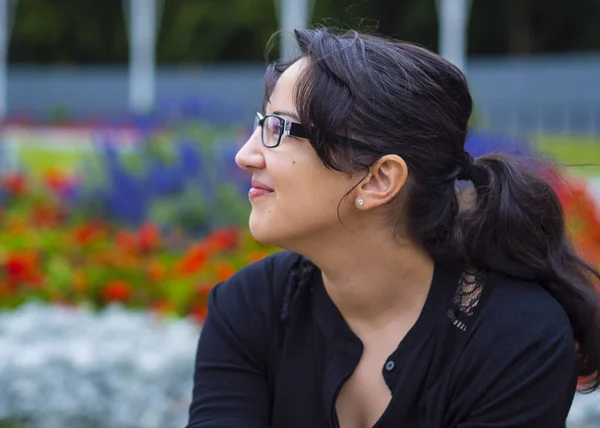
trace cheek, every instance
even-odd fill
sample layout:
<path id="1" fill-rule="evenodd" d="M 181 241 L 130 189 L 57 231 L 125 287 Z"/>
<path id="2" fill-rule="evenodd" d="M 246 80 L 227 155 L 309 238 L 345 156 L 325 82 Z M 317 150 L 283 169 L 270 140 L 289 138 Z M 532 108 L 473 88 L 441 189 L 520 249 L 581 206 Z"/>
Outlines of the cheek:
<path id="1" fill-rule="evenodd" d="M 267 227 L 272 231 L 289 233 L 300 232 L 308 232 L 312 229 L 324 226 L 336 217 L 336 207 L 339 199 L 334 199 L 333 194 L 326 189 L 314 175 L 309 175 L 289 177 L 285 180 L 278 180 L 275 195 L 253 203 L 251 222 L 255 227 L 262 226 Z"/>
<path id="2" fill-rule="evenodd" d="M 335 211 L 340 199 L 351 186 L 340 186 L 339 180 L 335 180 L 335 174 L 323 167 L 319 159 L 315 158 L 308 162 L 303 159 L 291 159 L 287 168 L 285 176 L 280 176 L 281 180 L 276 179 L 278 207 L 290 217 L 297 217 L 301 220 L 308 215 L 310 217 L 326 217 Z"/>
<path id="3" fill-rule="evenodd" d="M 344 195 L 353 185 L 344 182 L 332 171 L 315 168 L 303 168 L 304 164 L 291 160 L 285 175 L 273 176 L 276 186 L 276 193 L 272 198 L 254 202 L 250 221 L 250 229 L 255 238 L 260 241 L 283 248 L 290 248 L 291 243 L 303 240 L 312 240 L 339 227 L 338 206 Z M 347 204 L 341 203 L 339 215 L 344 216 L 344 206 Z"/>

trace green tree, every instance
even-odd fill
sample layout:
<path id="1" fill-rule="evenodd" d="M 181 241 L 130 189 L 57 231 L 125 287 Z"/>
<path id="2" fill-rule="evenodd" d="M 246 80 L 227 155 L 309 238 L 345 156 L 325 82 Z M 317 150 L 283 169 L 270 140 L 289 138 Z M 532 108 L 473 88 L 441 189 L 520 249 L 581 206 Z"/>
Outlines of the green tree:
<path id="1" fill-rule="evenodd" d="M 12 63 L 79 64 L 99 63 L 104 64 L 125 63 L 128 57 L 128 44 L 122 0 L 19 0 L 9 56 Z M 278 27 L 275 0 L 166 0 L 157 50 L 158 62 L 171 64 L 262 61 L 266 42 Z M 469 37 L 469 53 L 477 55 L 500 55 L 524 53 L 600 50 L 600 27 L 597 23 L 600 12 L 600 0 L 517 0 L 497 1 L 473 0 Z M 418 43 L 432 49 L 437 49 L 438 23 L 434 0 L 314 0 L 313 23 L 374 32 Z"/>

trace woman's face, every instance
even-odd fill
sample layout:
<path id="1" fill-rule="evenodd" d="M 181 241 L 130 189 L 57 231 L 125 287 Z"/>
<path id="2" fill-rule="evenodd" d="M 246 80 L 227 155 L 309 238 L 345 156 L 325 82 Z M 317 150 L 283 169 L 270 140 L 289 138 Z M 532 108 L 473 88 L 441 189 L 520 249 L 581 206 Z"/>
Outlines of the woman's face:
<path id="1" fill-rule="evenodd" d="M 314 240 L 332 238 L 341 226 L 338 217 L 338 205 L 344 196 L 358 180 L 326 168 L 307 139 L 284 136 L 279 146 L 272 148 L 265 147 L 261 141 L 261 130 L 259 126 L 236 155 L 236 163 L 240 168 L 250 171 L 253 177 L 253 187 L 249 193 L 252 209 L 249 221 L 250 231 L 258 241 L 282 248 L 298 251 Z M 265 114 L 276 114 L 294 122 L 300 122 L 293 100 L 294 88 L 299 75 L 306 71 L 307 63 L 305 59 L 301 59 L 288 68 L 280 77 L 266 106 Z M 340 205 L 340 216 L 355 202 L 351 196 Z"/>

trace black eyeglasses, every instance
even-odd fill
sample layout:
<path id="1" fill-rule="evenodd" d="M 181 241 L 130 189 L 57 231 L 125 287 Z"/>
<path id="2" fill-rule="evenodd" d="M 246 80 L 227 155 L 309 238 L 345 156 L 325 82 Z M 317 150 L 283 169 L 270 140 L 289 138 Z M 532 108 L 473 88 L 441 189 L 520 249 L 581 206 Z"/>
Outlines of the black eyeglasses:
<path id="1" fill-rule="evenodd" d="M 261 134 L 262 142 L 265 147 L 272 148 L 279 146 L 284 136 L 291 136 L 301 138 L 308 138 L 303 125 L 290 121 L 278 115 L 269 114 L 264 116 L 260 113 L 257 112 L 255 117 L 254 126 L 254 130 L 261 126 Z"/>

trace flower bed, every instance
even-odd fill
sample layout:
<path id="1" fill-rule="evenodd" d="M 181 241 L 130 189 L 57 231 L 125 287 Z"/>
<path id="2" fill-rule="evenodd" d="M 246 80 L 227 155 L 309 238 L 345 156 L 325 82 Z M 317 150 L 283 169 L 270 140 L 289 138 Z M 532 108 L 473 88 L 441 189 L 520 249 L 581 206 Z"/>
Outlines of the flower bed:
<path id="1" fill-rule="evenodd" d="M 101 178 L 97 183 L 79 182 L 57 170 L 43 171 L 41 183 L 33 182 L 23 173 L 7 173 L 0 178 L 0 308 L 9 310 L 0 316 L 0 420 L 15 422 L 28 421 L 37 428 L 71 427 L 183 427 L 191 392 L 194 351 L 201 323 L 206 313 L 207 295 L 212 287 L 242 267 L 275 251 L 254 241 L 242 224 L 247 221 L 247 202 L 238 190 L 246 186 L 247 177 L 236 175 L 236 167 L 219 158 L 204 158 L 195 145 L 187 142 L 174 146 L 175 158 L 166 163 L 150 151 L 140 156 L 136 172 L 126 167 L 127 161 L 107 146 L 100 152 Z M 584 182 L 570 178 L 553 182 L 566 211 L 568 228 L 578 250 L 595 266 L 600 266 L 600 220 L 597 207 Z M 599 427 L 598 394 L 577 397 L 570 416 L 569 428 Z M 478 134 L 470 140 L 470 149 L 476 155 L 490 151 L 490 139 Z M 495 149 L 522 153 L 522 146 L 507 147 L 504 140 L 494 140 Z"/>
<path id="2" fill-rule="evenodd" d="M 0 181 L 0 196 L 3 202 L 0 219 L 0 308 L 14 308 L 28 301 L 39 300 L 68 305 L 85 303 L 98 308 L 114 302 L 120 302 L 134 309 L 146 309 L 180 316 L 192 314 L 201 322 L 206 312 L 206 294 L 215 284 L 228 278 L 238 269 L 271 253 L 274 249 L 257 243 L 246 229 L 233 225 L 211 229 L 199 239 L 190 241 L 190 231 L 184 228 L 169 228 L 147 221 L 137 226 L 125 226 L 117 222 L 83 215 L 73 208 L 68 197 L 73 183 L 55 171 L 44 174 L 43 184 L 30 182 L 23 174 L 13 173 L 4 175 Z M 600 218 L 597 207 L 584 182 L 570 177 L 568 181 L 554 177 L 552 181 L 565 209 L 568 229 L 578 250 L 595 266 L 600 266 Z"/>
<path id="3" fill-rule="evenodd" d="M 200 240 L 190 242 L 183 234 L 172 230 L 165 234 L 154 223 L 145 223 L 137 228 L 127 228 L 111 222 L 72 218 L 66 211 L 67 207 L 57 195 L 39 190 L 30 190 L 31 186 L 21 175 L 4 176 L 5 206 L 0 215 L 0 307 L 13 308 L 32 300 L 41 300 L 64 305 L 86 304 L 99 308 L 111 303 L 119 302 L 135 309 L 149 309 L 166 314 L 183 315 L 193 314 L 200 322 L 205 315 L 207 293 L 215 284 L 226 279 L 240 268 L 269 254 L 273 249 L 256 242 L 246 229 L 233 226 L 216 229 Z"/>
<path id="4" fill-rule="evenodd" d="M 135 313 L 118 306 L 112 306 L 101 312 L 92 312 L 83 308 L 69 308 L 36 304 L 27 304 L 18 309 L 0 315 L 0 420 L 12 427 L 53 428 L 113 428 L 117 427 L 140 428 L 180 428 L 185 426 L 192 388 L 194 354 L 200 329 L 194 321 L 188 319 L 168 320 L 155 317 L 148 313 Z"/>

